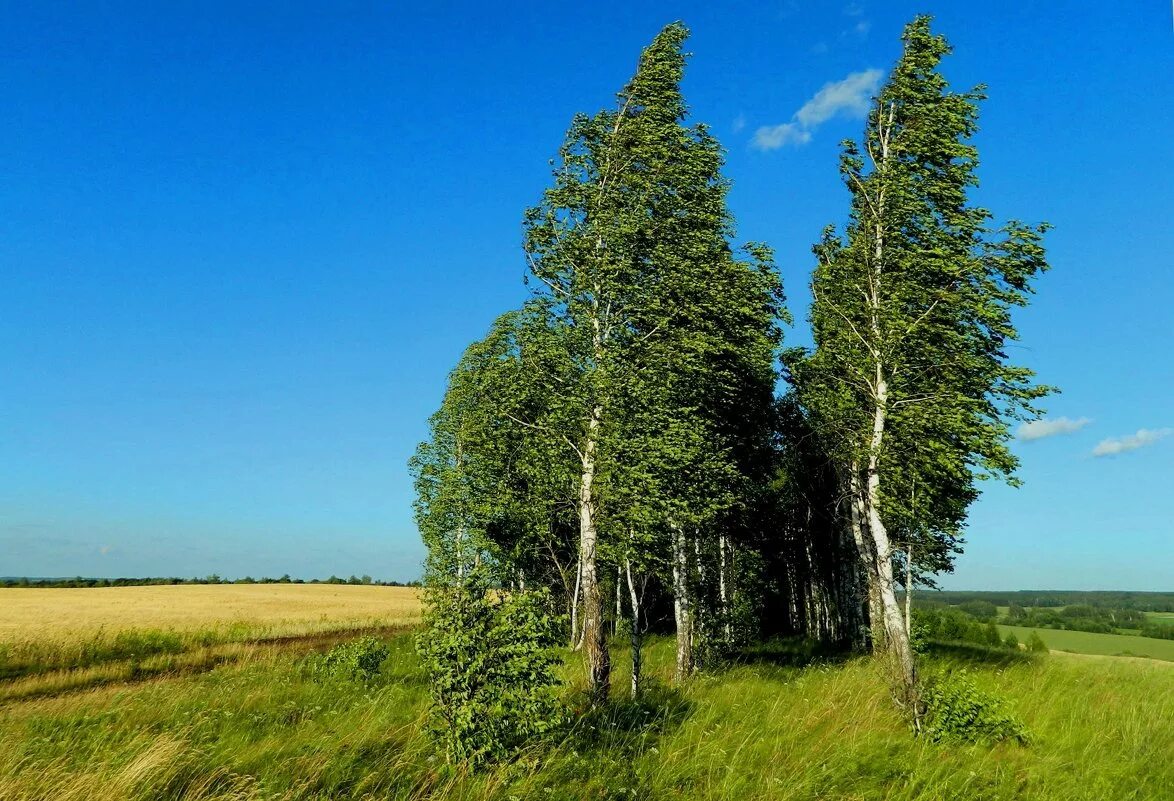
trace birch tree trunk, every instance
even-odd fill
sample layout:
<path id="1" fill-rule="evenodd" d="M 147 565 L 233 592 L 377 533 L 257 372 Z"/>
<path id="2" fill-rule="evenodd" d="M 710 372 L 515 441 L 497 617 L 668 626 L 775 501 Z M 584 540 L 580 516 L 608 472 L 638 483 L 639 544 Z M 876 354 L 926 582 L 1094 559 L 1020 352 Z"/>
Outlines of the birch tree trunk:
<path id="1" fill-rule="evenodd" d="M 719 562 L 718 566 L 719 574 L 719 590 L 720 612 L 723 623 L 723 631 L 727 647 L 732 639 L 732 626 L 730 614 L 729 601 L 728 569 L 727 565 L 728 543 L 726 535 L 723 531 L 719 536 Z"/>
<path id="2" fill-rule="evenodd" d="M 626 579 L 631 601 L 631 626 L 630 635 L 631 657 L 631 681 L 630 692 L 633 699 L 637 698 L 641 689 L 642 661 L 642 636 L 643 632 L 640 620 L 640 597 L 636 589 L 632 573 L 630 560 L 626 560 L 625 565 Z"/>
<path id="3" fill-rule="evenodd" d="M 602 407 L 596 404 L 589 419 L 587 436 L 582 453 L 582 471 L 579 496 L 581 588 L 583 646 L 589 693 L 593 703 L 602 704 L 608 698 L 610 675 L 610 660 L 603 617 L 603 602 L 597 569 L 597 544 L 598 534 L 595 521 L 595 504 L 592 492 L 596 466 L 595 461 L 598 435 L 602 416 Z"/>
<path id="4" fill-rule="evenodd" d="M 693 649 L 694 623 L 688 585 L 688 556 L 683 528 L 677 525 L 672 525 L 672 571 L 677 650 L 676 657 L 676 680 L 681 681 L 692 673 L 694 664 Z"/>
<path id="5" fill-rule="evenodd" d="M 866 498 L 860 481 L 858 464 L 852 462 L 849 471 L 850 529 L 860 559 L 859 563 L 864 572 L 864 589 L 867 595 L 868 619 L 864 634 L 865 646 L 877 650 L 883 642 L 883 628 L 881 624 L 883 615 L 880 598 L 875 545 L 868 530 L 868 518 Z"/>
<path id="6" fill-rule="evenodd" d="M 915 663 L 908 635 L 895 594 L 892 564 L 892 546 L 880 512 L 881 496 L 881 480 L 879 461 L 887 413 L 888 385 L 880 362 L 876 366 L 875 405 L 868 462 L 865 504 L 867 509 L 867 521 L 873 544 L 878 593 L 882 616 L 886 651 L 890 659 L 898 681 L 899 701 L 910 715 L 915 729 L 920 730 L 920 704 Z"/>
<path id="7" fill-rule="evenodd" d="M 624 569 L 623 565 L 617 564 L 617 568 L 615 594 L 615 609 L 613 625 L 613 636 L 618 635 L 619 631 L 619 624 L 622 618 L 622 587 L 624 583 Z"/>
<path id="8" fill-rule="evenodd" d="M 571 627 L 570 643 L 573 650 L 578 651 L 581 647 L 582 643 L 581 630 L 578 624 L 578 614 L 580 594 L 580 588 L 582 576 L 582 562 L 580 558 L 576 565 L 576 577 L 574 589 L 571 602 L 571 608 L 570 613 Z"/>
<path id="9" fill-rule="evenodd" d="M 906 550 L 905 600 L 905 626 L 907 635 L 911 637 L 911 609 L 912 587 L 912 544 L 909 543 Z"/>

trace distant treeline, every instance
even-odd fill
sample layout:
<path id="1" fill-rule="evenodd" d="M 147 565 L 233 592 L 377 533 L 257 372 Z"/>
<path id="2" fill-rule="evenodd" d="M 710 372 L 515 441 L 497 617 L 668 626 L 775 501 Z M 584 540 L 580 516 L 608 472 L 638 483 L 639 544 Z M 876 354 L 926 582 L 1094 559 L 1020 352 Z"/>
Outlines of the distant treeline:
<path id="1" fill-rule="evenodd" d="M 1134 634 L 1157 639 L 1174 639 L 1174 623 L 1149 619 L 1146 611 L 1170 611 L 1157 599 L 1170 598 L 1170 594 L 1147 593 L 1142 606 L 1135 597 L 1132 606 L 1121 603 L 1121 596 L 1139 594 L 1111 592 L 1091 593 L 1066 593 L 1080 603 L 1031 607 L 1006 602 L 1005 594 L 987 593 L 932 593 L 914 600 L 914 607 L 922 616 L 939 621 L 944 613 L 956 631 L 944 635 L 930 625 L 928 637 L 938 639 L 983 642 L 982 636 L 974 636 L 964 619 L 969 618 L 977 626 L 999 624 L 1042 629 L 1055 629 L 1110 634 Z M 1005 614 L 1000 612 L 1000 607 L 1006 608 Z"/>
<path id="2" fill-rule="evenodd" d="M 376 580 L 366 575 L 359 577 L 352 575 L 346 579 L 332 575 L 326 579 L 310 579 L 292 578 L 288 573 L 278 578 L 263 577 L 258 579 L 248 576 L 236 579 L 227 579 L 214 574 L 203 578 L 196 577 L 96 578 L 77 577 L 71 578 L 48 578 L 8 577 L 0 578 L 0 587 L 71 588 L 183 585 L 240 584 L 326 584 L 345 585 L 402 586 L 411 587 L 420 586 L 418 581 L 401 582 Z"/>
<path id="3" fill-rule="evenodd" d="M 996 606 L 1033 608 L 1084 605 L 1102 608 L 1124 609 L 1157 612 L 1174 612 L 1174 592 L 1104 591 L 1021 590 L 1017 591 L 940 591 L 915 593 L 914 599 L 930 599 L 950 605 L 957 605 L 974 601 L 987 602 Z"/>

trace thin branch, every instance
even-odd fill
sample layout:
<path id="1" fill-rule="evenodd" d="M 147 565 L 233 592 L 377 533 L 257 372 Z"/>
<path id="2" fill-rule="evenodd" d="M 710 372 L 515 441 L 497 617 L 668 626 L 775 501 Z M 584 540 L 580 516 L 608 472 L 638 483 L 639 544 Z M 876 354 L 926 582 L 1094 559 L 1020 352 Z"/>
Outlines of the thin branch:
<path id="1" fill-rule="evenodd" d="M 523 420 L 505 411 L 505 416 L 516 423 L 535 430 L 561 437 L 564 442 L 582 459 L 583 455 L 579 448 L 563 433 L 554 431 L 548 427 Z"/>

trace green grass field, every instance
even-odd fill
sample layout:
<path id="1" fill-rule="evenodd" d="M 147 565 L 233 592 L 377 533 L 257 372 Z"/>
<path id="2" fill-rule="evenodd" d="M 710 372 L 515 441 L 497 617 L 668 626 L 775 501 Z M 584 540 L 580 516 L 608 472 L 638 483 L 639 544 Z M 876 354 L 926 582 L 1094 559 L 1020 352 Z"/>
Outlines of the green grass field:
<path id="1" fill-rule="evenodd" d="M 1038 633 L 1050 649 L 1085 654 L 1114 656 L 1123 655 L 1146 657 L 1159 660 L 1174 661 L 1174 640 L 1164 640 L 1131 635 L 1121 635 L 1062 630 L 1042 629 L 999 625 L 1000 632 L 1005 635 L 1012 632 L 1022 643 L 1034 632 Z"/>
<path id="2" fill-rule="evenodd" d="M 390 636 L 391 653 L 376 684 L 314 681 L 303 668 L 304 649 L 268 650 L 192 673 L 139 680 L 0 704 L 0 797 L 3 801 L 158 799 L 618 799 L 835 799 L 870 800 L 1063 799 L 1069 801 L 1174 799 L 1174 748 L 1168 724 L 1174 717 L 1174 671 L 1165 663 L 1117 660 L 1038 659 L 958 648 L 925 658 L 926 675 L 965 667 L 979 686 L 1000 693 L 1033 734 L 1030 746 L 943 746 L 913 738 L 892 706 L 876 662 L 870 659 L 788 666 L 786 655 L 700 676 L 678 691 L 667 686 L 673 655 L 671 640 L 654 639 L 647 656 L 653 691 L 640 705 L 622 699 L 626 649 L 615 649 L 616 703 L 603 714 L 584 717 L 554 743 L 535 749 L 516 764 L 473 776 L 448 770 L 432 757 L 423 727 L 427 686 L 408 635 Z M 581 669 L 571 663 L 565 668 L 572 700 Z"/>

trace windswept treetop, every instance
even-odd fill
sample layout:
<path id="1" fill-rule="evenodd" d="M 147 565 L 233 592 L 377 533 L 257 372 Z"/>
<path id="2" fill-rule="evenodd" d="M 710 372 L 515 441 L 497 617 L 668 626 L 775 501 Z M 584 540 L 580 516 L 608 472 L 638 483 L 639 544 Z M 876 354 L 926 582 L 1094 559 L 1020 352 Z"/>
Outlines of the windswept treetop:
<path id="1" fill-rule="evenodd" d="M 944 38 L 931 32 L 929 17 L 918 17 L 903 31 L 904 52 L 873 105 L 861 143 L 845 142 L 839 171 L 851 194 L 850 219 L 842 237 L 829 227 L 817 247 L 811 318 L 816 350 L 795 365 L 798 394 L 825 446 L 838 464 L 850 506 L 853 531 L 873 583 L 873 621 L 884 612 L 884 635 L 901 661 L 906 693 L 915 685 L 911 655 L 893 595 L 892 560 L 898 545 L 931 555 L 934 568 L 948 567 L 979 479 L 996 475 L 1013 481 L 1017 462 L 1008 447 L 1011 422 L 1040 414 L 1033 403 L 1051 390 L 1035 384 L 1030 369 L 1010 363 L 1005 346 L 1018 337 L 1011 311 L 1027 304 L 1034 278 L 1047 268 L 1041 237 L 1047 228 L 1014 222 L 993 229 L 991 212 L 970 202 L 969 191 L 977 185 L 977 150 L 972 143 L 983 87 L 954 94 L 938 68 L 950 49 Z"/>

